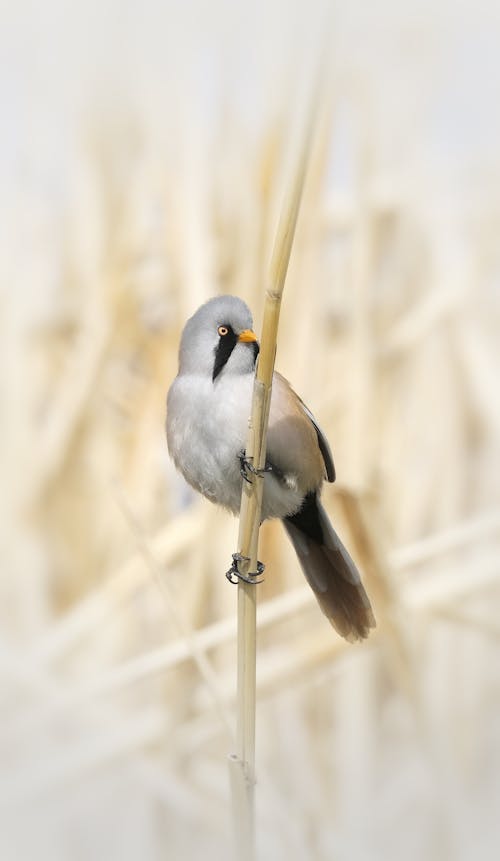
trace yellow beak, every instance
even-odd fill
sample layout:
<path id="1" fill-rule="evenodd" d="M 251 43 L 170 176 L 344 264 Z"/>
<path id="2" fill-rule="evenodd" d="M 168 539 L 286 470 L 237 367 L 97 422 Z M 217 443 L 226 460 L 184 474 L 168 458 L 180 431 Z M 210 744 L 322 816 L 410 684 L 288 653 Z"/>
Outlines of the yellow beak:
<path id="1" fill-rule="evenodd" d="M 242 342 L 248 343 L 257 341 L 257 337 L 253 331 L 249 329 L 245 329 L 238 336 L 238 340 Z"/>

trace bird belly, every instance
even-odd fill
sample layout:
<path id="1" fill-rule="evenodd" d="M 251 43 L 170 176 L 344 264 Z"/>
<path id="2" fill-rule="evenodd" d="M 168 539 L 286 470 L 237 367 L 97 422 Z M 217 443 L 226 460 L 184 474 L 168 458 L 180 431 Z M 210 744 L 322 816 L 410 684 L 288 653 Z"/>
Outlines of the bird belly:
<path id="1" fill-rule="evenodd" d="M 176 378 L 169 392 L 167 402 L 167 440 L 170 453 L 177 467 L 191 486 L 210 500 L 237 514 L 240 509 L 243 478 L 240 471 L 240 454 L 246 447 L 253 386 L 253 374 L 240 377 L 236 387 L 234 376 L 227 386 L 223 378 L 214 386 L 211 379 L 184 375 Z M 282 518 L 294 513 L 300 508 L 304 495 L 303 483 L 290 469 L 279 473 L 267 472 L 264 478 L 262 520 L 270 518 Z"/>
<path id="2" fill-rule="evenodd" d="M 178 377 L 170 389 L 167 401 L 167 440 L 170 453 L 177 467 L 191 486 L 210 500 L 236 513 L 239 511 L 241 499 L 241 481 L 239 455 L 244 448 L 248 426 L 248 416 L 244 409 L 245 399 L 239 390 L 238 407 L 231 389 L 222 385 L 214 386 L 211 379 L 206 382 L 204 378 Z M 248 401 L 250 411 L 251 390 L 249 386 Z"/>

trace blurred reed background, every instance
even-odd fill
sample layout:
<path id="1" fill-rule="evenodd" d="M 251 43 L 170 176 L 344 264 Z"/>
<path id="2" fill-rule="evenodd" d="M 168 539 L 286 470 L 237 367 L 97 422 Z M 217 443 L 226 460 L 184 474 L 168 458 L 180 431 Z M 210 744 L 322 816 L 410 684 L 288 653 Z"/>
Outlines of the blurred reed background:
<path id="1" fill-rule="evenodd" d="M 378 629 L 366 644 L 346 647 L 321 615 L 278 523 L 263 528 L 260 557 L 268 564 L 259 602 L 257 770 L 258 846 L 262 859 L 496 859 L 500 790 L 499 589 L 500 510 L 498 500 L 500 401 L 497 378 L 500 256 L 499 7 L 489 3 L 265 3 L 49 3 L 2 4 L 1 270 L 2 444 L 0 623 L 0 856 L 4 859 L 225 859 L 231 857 L 229 787 L 226 756 L 231 750 L 235 678 L 235 591 L 223 577 L 237 536 L 237 521 L 193 496 L 169 463 L 164 436 L 164 395 L 176 371 L 178 337 L 185 320 L 203 300 L 221 291 L 240 295 L 251 305 L 259 331 L 268 263 L 301 85 L 331 18 L 331 73 L 283 305 L 277 365 L 308 403 L 331 440 L 339 480 L 323 494 L 333 519 L 362 566 L 377 609 Z"/>

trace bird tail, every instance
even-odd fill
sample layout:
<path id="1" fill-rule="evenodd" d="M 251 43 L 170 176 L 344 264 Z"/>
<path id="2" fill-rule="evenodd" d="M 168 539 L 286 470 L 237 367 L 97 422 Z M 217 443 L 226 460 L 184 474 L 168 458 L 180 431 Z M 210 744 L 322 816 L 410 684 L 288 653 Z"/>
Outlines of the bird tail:
<path id="1" fill-rule="evenodd" d="M 286 517 L 283 522 L 293 544 L 305 576 L 314 592 L 322 610 L 338 633 L 350 642 L 365 638 L 376 624 L 373 612 L 356 566 L 332 526 L 317 494 L 313 492 L 306 496 L 300 509 L 296 514 Z"/>

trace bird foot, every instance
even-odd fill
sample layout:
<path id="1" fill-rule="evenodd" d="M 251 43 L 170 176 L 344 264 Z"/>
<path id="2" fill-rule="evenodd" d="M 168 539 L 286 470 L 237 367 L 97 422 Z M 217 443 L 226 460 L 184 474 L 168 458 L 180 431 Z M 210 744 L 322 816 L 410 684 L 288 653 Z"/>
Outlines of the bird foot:
<path id="1" fill-rule="evenodd" d="M 265 565 L 258 561 L 257 564 L 257 572 L 250 572 L 246 575 L 241 574 L 238 569 L 238 563 L 245 561 L 249 561 L 249 557 L 244 556 L 239 553 L 234 553 L 232 556 L 232 564 L 230 568 L 226 573 L 226 578 L 233 584 L 237 584 L 240 580 L 252 585 L 256 585 L 263 582 L 264 578 L 259 575 L 262 575 L 265 569 Z"/>
<path id="2" fill-rule="evenodd" d="M 256 476 L 263 476 L 267 473 L 272 471 L 272 466 L 268 464 L 262 469 L 255 468 L 252 462 L 252 458 L 248 458 L 244 450 L 239 453 L 238 457 L 240 464 L 240 473 L 243 479 L 249 483 L 252 483 L 252 479 L 249 477 L 249 473 Z"/>

